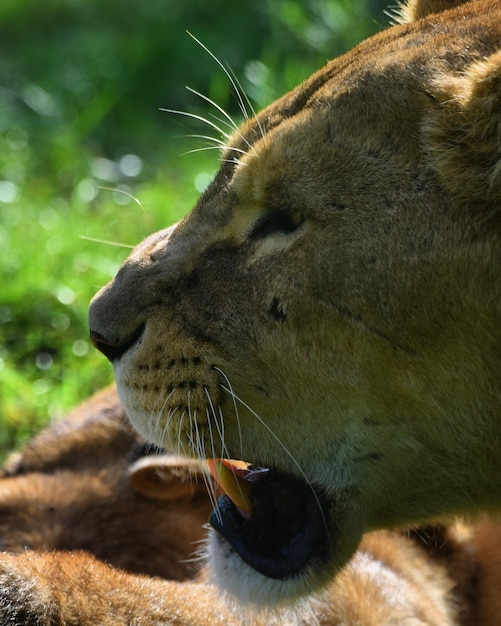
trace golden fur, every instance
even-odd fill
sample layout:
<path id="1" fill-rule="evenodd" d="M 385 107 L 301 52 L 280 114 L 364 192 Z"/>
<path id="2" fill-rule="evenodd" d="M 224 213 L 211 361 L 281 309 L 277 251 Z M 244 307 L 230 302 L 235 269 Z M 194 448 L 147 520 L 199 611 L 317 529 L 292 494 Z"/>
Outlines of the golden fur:
<path id="1" fill-rule="evenodd" d="M 224 500 L 221 521 L 214 517 L 211 545 L 213 569 L 221 587 L 243 598 L 272 605 L 315 589 L 330 579 L 351 557 L 365 531 L 403 525 L 441 516 L 500 508 L 501 487 L 499 420 L 500 415 L 501 275 L 501 3 L 495 0 L 414 0 L 404 12 L 407 22 L 380 33 L 331 63 L 247 122 L 229 138 L 218 174 L 193 211 L 178 225 L 147 238 L 132 253 L 114 280 L 95 297 L 89 310 L 92 341 L 113 361 L 119 394 L 133 424 L 149 441 L 197 457 L 227 456 L 270 468 L 269 478 L 253 488 L 256 513 L 243 521 Z M 265 546 L 281 546 L 272 557 Z"/>
<path id="2" fill-rule="evenodd" d="M 97 395 L 62 422 L 52 425 L 6 462 L 0 480 L 0 547 L 10 553 L 0 554 L 0 623 L 46 626 L 69 623 L 78 626 L 158 625 L 230 625 L 306 624 L 380 626 L 409 624 L 462 626 L 476 623 L 471 598 L 476 561 L 470 550 L 471 538 L 458 527 L 421 528 L 401 535 L 382 531 L 367 535 L 349 565 L 325 591 L 281 612 L 243 612 L 240 607 L 225 603 L 203 573 L 191 582 L 202 562 L 189 559 L 205 531 L 202 527 L 210 506 L 200 475 L 204 470 L 194 462 L 151 450 L 125 424 L 123 411 L 112 388 Z"/>

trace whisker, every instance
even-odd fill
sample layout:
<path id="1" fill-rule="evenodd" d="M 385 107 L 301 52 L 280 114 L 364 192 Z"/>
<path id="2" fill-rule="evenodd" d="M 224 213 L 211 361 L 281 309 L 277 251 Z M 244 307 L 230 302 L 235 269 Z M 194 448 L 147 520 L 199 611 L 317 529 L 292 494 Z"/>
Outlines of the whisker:
<path id="1" fill-rule="evenodd" d="M 187 34 L 212 58 L 219 66 L 223 71 L 229 80 L 235 92 L 237 99 L 238 104 L 241 111 L 245 119 L 249 119 L 248 113 L 237 83 L 234 79 L 231 74 L 225 66 L 204 44 L 194 36 L 191 32 L 187 31 Z"/>
<path id="2" fill-rule="evenodd" d="M 210 104 L 220 112 L 225 118 L 223 119 L 211 113 L 209 115 L 232 130 L 232 132 L 236 132 L 249 149 L 253 150 L 253 147 L 249 141 L 239 132 L 239 126 L 227 112 L 213 100 L 197 91 L 187 86 L 186 89 L 198 96 Z M 249 104 L 254 115 L 255 115 L 249 100 L 245 94 L 244 94 Z M 262 135 L 264 134 L 258 120 L 258 125 Z M 241 152 L 245 155 L 245 150 Z"/>
<path id="3" fill-rule="evenodd" d="M 83 235 L 79 235 L 79 239 L 112 246 L 130 249 L 133 249 L 135 246 L 109 240 L 106 240 Z"/>
<path id="4" fill-rule="evenodd" d="M 213 419 L 221 442 L 221 451 L 219 455 L 216 455 L 220 458 L 229 458 L 229 452 L 225 444 L 224 439 L 224 422 L 221 411 L 219 410 L 220 413 L 221 423 L 219 423 L 218 418 L 215 412 L 213 414 Z"/>
<path id="5" fill-rule="evenodd" d="M 228 458 L 229 460 L 230 456 L 229 452 L 224 444 L 224 420 L 222 412 L 219 406 L 219 414 L 221 421 L 221 427 L 219 425 L 215 415 L 214 420 L 219 433 L 221 437 L 221 441 L 223 442 L 222 450 L 220 458 Z M 236 485 L 243 499 L 245 500 L 244 494 L 242 490 L 240 482 L 237 482 Z M 242 456 L 241 452 L 240 459 Z"/>
<path id="6" fill-rule="evenodd" d="M 206 387 L 205 389 L 205 393 L 207 397 L 209 404 L 211 413 L 219 435 L 221 442 L 221 457 L 224 458 L 224 457 L 229 458 L 229 453 L 227 449 L 226 445 L 224 441 L 224 429 L 221 429 L 218 422 L 217 417 L 216 411 L 209 393 Z M 209 414 L 208 417 L 209 425 L 210 423 Z"/>
<path id="7" fill-rule="evenodd" d="M 213 420 L 215 424 L 220 438 L 221 444 L 221 451 L 220 458 L 230 458 L 230 455 L 225 443 L 224 430 L 224 420 L 222 412 L 220 407 L 218 407 L 219 411 L 220 423 L 219 423 L 212 400 L 209 393 L 206 388 L 205 391 L 210 407 L 212 414 Z M 239 491 L 243 498 L 244 496 L 241 487 L 240 483 L 236 483 Z M 217 458 L 214 451 L 214 445 L 211 433 L 211 437 L 213 452 L 213 458 Z M 208 408 L 207 411 L 208 422 L 210 425 L 210 418 Z"/>
<path id="8" fill-rule="evenodd" d="M 217 495 L 216 488 L 212 480 L 208 475 L 204 474 L 203 477 L 211 505 L 214 512 L 219 523 L 221 524 L 223 523 Z"/>
<path id="9" fill-rule="evenodd" d="M 246 150 L 231 146 L 229 146 L 224 142 L 216 138 L 210 136 L 195 134 L 191 134 L 189 135 L 185 135 L 185 137 L 203 139 L 207 140 L 216 144 L 216 146 L 210 146 L 214 148 L 219 147 L 230 152 L 234 152 L 240 154 L 249 154 Z M 257 154 L 251 145 L 250 147 L 255 155 Z"/>
<path id="10" fill-rule="evenodd" d="M 165 407 L 166 399 L 161 407 L 157 413 L 156 409 L 157 405 L 162 399 L 162 394 L 159 394 L 154 403 L 151 409 L 148 424 L 149 425 L 148 429 L 151 434 L 150 438 L 154 441 L 159 441 L 158 434 L 159 436 L 159 426 L 163 411 Z"/>
<path id="11" fill-rule="evenodd" d="M 216 491 L 216 487 L 212 480 L 208 475 L 204 474 L 204 482 L 206 486 L 210 501 L 213 508 L 217 517 L 219 522 L 222 523 L 222 519 L 219 508 L 217 495 Z M 210 439 L 213 458 L 215 458 L 214 442 L 213 439 L 208 412 L 208 409 L 206 409 L 207 413 L 207 420 L 209 431 L 209 435 Z M 198 436 L 198 425 L 196 421 L 195 425 L 197 432 L 197 438 Z M 204 459 L 205 457 L 205 449 L 204 451 Z"/>
<path id="12" fill-rule="evenodd" d="M 183 136 L 187 138 L 203 139 L 211 142 L 217 144 L 217 146 L 222 148 L 226 147 L 226 143 L 218 138 L 212 137 L 209 135 L 194 134 L 191 134 Z"/>
<path id="13" fill-rule="evenodd" d="M 224 142 L 220 142 L 218 139 L 207 136 L 201 135 L 185 135 L 185 137 L 189 137 L 202 139 L 206 139 L 213 142 L 217 145 L 211 146 L 206 146 L 199 148 L 195 148 L 188 151 L 182 153 L 183 156 L 188 154 L 205 151 L 212 150 L 219 150 L 221 153 L 226 151 L 244 155 L 249 153 L 239 148 L 227 146 Z M 235 158 L 231 160 L 227 159 L 221 159 L 221 162 L 230 162 L 233 164 L 237 164 L 240 162 Z M 253 155 L 256 155 L 255 151 Z"/>
<path id="14" fill-rule="evenodd" d="M 161 418 L 165 410 L 167 404 L 174 392 L 173 389 L 166 397 L 160 409 L 156 420 L 153 419 L 153 413 L 155 410 L 156 404 L 162 399 L 160 394 L 153 407 L 150 413 L 150 418 L 154 426 L 151 430 L 152 436 L 153 434 L 152 440 L 154 441 L 163 442 L 164 440 L 165 434 L 168 428 L 169 418 L 169 413 L 168 411 L 166 423 L 163 428 L 161 432 L 160 431 Z"/>
<path id="15" fill-rule="evenodd" d="M 214 129 L 227 139 L 229 139 L 231 135 L 224 131 L 218 126 L 213 122 L 199 115 L 192 113 L 184 111 L 176 110 L 172 109 L 160 108 L 159 111 L 178 115 L 194 119 L 202 122 L 206 124 Z"/>
<path id="16" fill-rule="evenodd" d="M 185 457 L 189 456 L 185 450 L 184 444 L 182 444 L 181 438 L 181 434 L 183 423 L 183 419 L 186 415 L 186 411 L 183 411 L 180 416 L 179 418 L 178 437 L 177 435 L 178 447 L 178 454 L 181 456 L 185 456 Z M 176 407 L 173 412 L 173 416 L 178 409 L 178 407 Z"/>
<path id="17" fill-rule="evenodd" d="M 205 147 L 195 148 L 182 153 L 181 152 L 181 156 L 184 156 L 190 154 L 206 151 L 215 150 L 222 151 L 221 147 L 219 146 L 207 146 Z"/>
<path id="18" fill-rule="evenodd" d="M 191 407 L 191 393 L 188 389 L 187 400 L 187 408 L 189 423 L 189 433 L 191 434 L 193 431 L 193 424 L 197 425 L 196 424 L 196 414 L 195 416 L 195 420 L 192 414 Z M 190 472 L 190 485 L 192 477 L 195 477 L 195 483 L 198 484 L 198 473 L 194 472 Z"/>
<path id="19" fill-rule="evenodd" d="M 99 190 L 110 191 L 115 193 L 119 193 L 124 195 L 135 202 L 142 210 L 146 217 L 147 213 L 143 205 L 138 198 L 131 193 L 125 190 L 107 186 L 100 185 L 97 187 Z"/>
<path id="20" fill-rule="evenodd" d="M 235 81 L 244 97 L 251 111 L 253 117 L 254 117 L 263 140 L 266 141 L 266 134 L 262 126 L 254 108 L 250 100 L 242 86 L 240 82 L 233 72 L 231 71 Z"/>
<path id="21" fill-rule="evenodd" d="M 249 149 L 251 151 L 256 155 L 258 155 L 254 147 L 248 139 L 241 133 L 239 128 L 237 128 L 237 132 L 233 130 L 233 126 L 224 120 L 212 113 L 209 113 L 209 116 L 232 129 L 232 132 L 236 132 L 238 136 Z M 233 149 L 228 146 L 228 149 Z M 247 152 L 241 151 L 245 154 Z"/>
<path id="22" fill-rule="evenodd" d="M 186 89 L 195 95 L 196 95 L 210 104 L 220 112 L 229 123 L 229 126 L 238 132 L 239 127 L 228 113 L 219 105 L 214 101 L 208 97 L 201 93 L 193 89 L 186 85 Z"/>
<path id="23" fill-rule="evenodd" d="M 169 429 L 175 413 L 177 409 L 168 408 L 167 413 L 167 418 L 163 429 L 162 430 L 162 441 L 164 441 L 166 434 Z M 177 442 L 177 449 L 172 451 L 177 455 L 181 454 L 180 450 L 181 446 L 180 438 L 178 435 Z"/>
<path id="24" fill-rule="evenodd" d="M 207 409 L 206 407 L 206 413 L 207 421 L 209 432 L 210 443 L 212 458 L 217 458 L 218 455 L 216 454 L 215 447 L 214 439 L 212 429 L 210 416 L 208 407 Z"/>
<path id="25" fill-rule="evenodd" d="M 230 394 L 233 401 L 233 405 L 235 413 L 239 436 L 240 450 L 240 459 L 243 455 L 243 440 L 240 420 L 237 403 L 236 402 L 236 395 L 235 395 L 231 384 L 227 375 L 221 369 L 214 365 L 214 369 L 220 373 L 224 378 L 230 390 Z"/>
<path id="26" fill-rule="evenodd" d="M 317 494 L 311 482 L 302 468 L 292 454 L 281 440 L 259 415 L 243 400 L 231 390 L 223 385 L 220 385 L 222 389 L 228 393 L 236 400 L 242 404 L 258 421 L 279 445 L 296 467 L 310 489 L 315 499 L 322 517 L 326 533 L 330 542 L 330 533 L 326 518 L 323 512 L 322 506 Z"/>
<path id="27" fill-rule="evenodd" d="M 187 563 L 199 563 L 200 567 L 201 567 L 207 563 L 207 538 L 195 540 L 192 543 L 194 549 L 193 556 L 180 560 L 180 562 Z M 205 524 L 201 527 L 208 531 L 210 527 L 209 524 Z"/>
<path id="28" fill-rule="evenodd" d="M 216 426 L 220 435 L 221 439 L 223 443 L 221 452 L 228 458 L 229 457 L 229 453 L 225 444 L 224 443 L 225 438 L 224 435 L 224 417 L 222 411 L 220 407 L 218 407 L 220 422 L 220 428 L 216 416 L 215 418 Z M 240 459 L 242 455 L 242 449 L 241 452 Z"/>
<path id="29" fill-rule="evenodd" d="M 237 161 L 239 160 L 235 158 L 233 159 L 220 159 L 222 160 L 219 162 L 224 162 L 229 163 L 235 165 L 240 165 L 238 164 L 242 162 Z"/>
<path id="30" fill-rule="evenodd" d="M 231 133 L 236 132 L 234 128 L 233 124 L 228 123 L 225 119 L 218 116 L 211 112 L 210 113 L 209 111 L 208 116 L 219 122 L 233 131 Z"/>

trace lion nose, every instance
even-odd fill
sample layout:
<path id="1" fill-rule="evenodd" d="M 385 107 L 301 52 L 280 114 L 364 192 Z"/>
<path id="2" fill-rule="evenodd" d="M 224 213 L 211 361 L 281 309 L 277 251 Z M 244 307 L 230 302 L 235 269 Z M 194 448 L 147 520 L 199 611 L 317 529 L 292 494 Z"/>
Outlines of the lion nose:
<path id="1" fill-rule="evenodd" d="M 98 332 L 90 330 L 90 342 L 107 357 L 112 363 L 121 357 L 136 343 L 143 333 L 144 329 L 144 325 L 142 325 L 131 335 L 127 339 L 120 341 L 120 343 L 113 342 L 108 339 Z"/>

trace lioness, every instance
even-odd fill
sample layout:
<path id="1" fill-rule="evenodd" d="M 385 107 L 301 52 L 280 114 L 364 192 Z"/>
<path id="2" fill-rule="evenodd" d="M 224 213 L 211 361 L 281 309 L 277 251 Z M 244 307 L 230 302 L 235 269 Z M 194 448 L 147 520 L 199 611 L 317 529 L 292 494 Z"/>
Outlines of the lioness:
<path id="1" fill-rule="evenodd" d="M 403 22 L 368 40 L 324 68 L 235 131 L 227 141 L 218 175 L 190 214 L 176 226 L 150 236 L 134 250 L 113 281 L 96 296 L 89 309 L 92 342 L 113 362 L 119 394 L 134 426 L 155 444 L 199 458 L 238 459 L 252 464 L 248 472 L 263 468 L 249 492 L 250 511 L 222 496 L 212 517 L 211 564 L 220 586 L 245 600 L 276 605 L 320 587 L 341 569 L 355 551 L 363 532 L 451 514 L 499 508 L 501 489 L 500 381 L 501 361 L 501 159 L 501 3 L 496 0 L 414 0 L 402 9 Z"/>

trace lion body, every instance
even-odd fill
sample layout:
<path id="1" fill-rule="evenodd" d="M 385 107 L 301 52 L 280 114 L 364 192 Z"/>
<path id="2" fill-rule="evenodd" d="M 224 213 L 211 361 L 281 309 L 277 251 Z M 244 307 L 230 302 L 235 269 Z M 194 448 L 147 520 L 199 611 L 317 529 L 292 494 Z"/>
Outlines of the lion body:
<path id="1" fill-rule="evenodd" d="M 219 524 L 212 543 L 220 586 L 240 595 L 243 581 L 250 601 L 275 603 L 297 597 L 329 581 L 352 556 L 364 532 L 450 515 L 499 509 L 501 492 L 501 437 L 500 433 L 501 257 L 501 5 L 496 0 L 451 1 L 415 0 L 406 9 L 407 22 L 382 32 L 328 65 L 238 129 L 228 140 L 219 172 L 192 212 L 178 225 L 149 237 L 134 250 L 114 280 L 95 297 L 89 314 L 93 340 L 113 361 L 119 394 L 134 426 L 150 441 L 195 457 L 228 456 L 270 468 L 271 486 L 254 488 L 256 515 L 240 524 Z M 306 539 L 299 552 L 289 545 L 271 561 L 252 537 L 277 537 L 268 520 L 288 509 Z M 305 498 L 304 507 L 290 502 L 277 505 L 282 484 L 296 485 Z"/>
<path id="2" fill-rule="evenodd" d="M 204 580 L 176 582 L 113 568 L 84 551 L 50 552 L 25 551 L 20 554 L 0 553 L 0 618 L 17 626 L 65 624 L 84 626 L 141 626 L 198 626 L 202 624 L 228 626 L 344 626 L 357 624 L 363 626 L 481 626 L 474 616 L 469 595 L 462 596 L 453 590 L 459 573 L 452 578 L 447 571 L 447 565 L 460 565 L 467 574 L 466 583 L 470 583 L 471 560 L 466 547 L 459 547 L 449 564 L 433 561 L 409 540 L 383 531 L 368 535 L 352 560 L 338 578 L 321 593 L 277 610 L 259 611 L 231 603 L 228 598 L 222 598 L 214 586 Z"/>
<path id="3" fill-rule="evenodd" d="M 18 554 L 28 549 L 45 552 L 75 550 L 84 550 L 109 564 L 129 571 L 181 581 L 194 578 L 202 564 L 194 558 L 206 533 L 204 528 L 211 508 L 201 467 L 172 455 L 162 455 L 133 432 L 128 424 L 114 388 L 109 388 L 97 394 L 64 419 L 55 423 L 26 445 L 22 450 L 11 455 L 0 472 L 0 549 Z"/>

